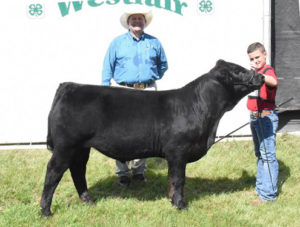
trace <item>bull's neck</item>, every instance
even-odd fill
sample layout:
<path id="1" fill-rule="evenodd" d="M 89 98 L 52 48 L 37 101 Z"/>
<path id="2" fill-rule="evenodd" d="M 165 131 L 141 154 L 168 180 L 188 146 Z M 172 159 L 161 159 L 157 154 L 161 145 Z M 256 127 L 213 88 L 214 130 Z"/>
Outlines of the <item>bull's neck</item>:
<path id="1" fill-rule="evenodd" d="M 201 92 L 196 92 L 200 95 L 202 93 L 206 94 L 210 94 L 206 96 L 207 100 L 204 100 L 207 106 L 208 111 L 209 113 L 213 113 L 213 118 L 217 119 L 221 118 L 224 114 L 226 112 L 230 110 L 234 107 L 235 103 L 234 98 L 230 92 L 229 93 L 227 89 L 219 83 L 217 83 L 214 79 L 210 82 L 215 86 L 201 86 L 197 89 L 201 89 Z M 201 97 L 197 97 L 200 98 L 201 100 Z"/>

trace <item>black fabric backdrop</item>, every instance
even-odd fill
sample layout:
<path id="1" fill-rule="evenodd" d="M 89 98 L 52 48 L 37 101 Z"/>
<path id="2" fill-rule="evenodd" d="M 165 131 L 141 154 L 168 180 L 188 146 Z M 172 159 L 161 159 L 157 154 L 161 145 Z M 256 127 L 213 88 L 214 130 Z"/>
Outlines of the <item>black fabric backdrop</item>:
<path id="1" fill-rule="evenodd" d="M 295 98 L 290 102 L 282 106 L 282 108 L 288 110 L 300 110 L 300 23 L 299 0 L 272 0 L 272 50 L 272 64 L 274 67 L 279 82 L 276 100 L 277 105 L 292 97 Z"/>

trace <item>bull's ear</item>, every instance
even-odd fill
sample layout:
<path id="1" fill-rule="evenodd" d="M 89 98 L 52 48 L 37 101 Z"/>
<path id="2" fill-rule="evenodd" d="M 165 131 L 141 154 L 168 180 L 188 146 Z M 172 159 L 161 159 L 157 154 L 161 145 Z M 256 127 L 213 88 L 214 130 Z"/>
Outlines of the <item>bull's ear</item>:
<path id="1" fill-rule="evenodd" d="M 216 64 L 216 65 L 220 66 L 221 65 L 225 65 L 223 64 L 227 62 L 223 61 L 225 60 L 219 59 Z"/>

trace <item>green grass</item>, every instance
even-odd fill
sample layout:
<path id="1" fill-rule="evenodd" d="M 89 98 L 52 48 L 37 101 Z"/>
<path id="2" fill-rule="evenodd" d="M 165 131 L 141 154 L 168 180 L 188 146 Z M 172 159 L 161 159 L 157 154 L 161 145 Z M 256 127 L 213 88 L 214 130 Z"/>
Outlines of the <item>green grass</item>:
<path id="1" fill-rule="evenodd" d="M 95 205 L 83 205 L 79 200 L 69 172 L 67 171 L 56 190 L 51 208 L 55 215 L 49 218 L 42 218 L 39 208 L 39 204 L 47 163 L 52 153 L 44 149 L 22 150 L 0 150 L 0 226 L 158 226 L 276 226 L 299 226 L 300 208 L 300 151 L 300 136 L 294 136 L 285 134 L 277 138 L 277 155 L 280 166 L 279 181 L 279 196 L 277 201 L 257 206 L 252 206 L 251 201 L 257 198 L 252 193 L 254 189 L 256 168 L 256 160 L 253 153 L 252 141 L 236 141 L 219 143 L 213 146 L 205 157 L 194 163 L 188 164 L 186 174 L 185 196 L 189 206 L 189 211 L 179 211 L 171 205 L 167 195 L 168 182 L 167 173 L 167 165 L 164 159 L 151 158 L 147 160 L 148 168 L 146 174 L 148 180 L 146 184 L 133 183 L 129 188 L 121 188 L 117 183 L 117 178 L 115 174 L 115 162 L 92 149 L 87 168 L 87 177 L 88 185 L 91 195 L 96 201 Z"/>

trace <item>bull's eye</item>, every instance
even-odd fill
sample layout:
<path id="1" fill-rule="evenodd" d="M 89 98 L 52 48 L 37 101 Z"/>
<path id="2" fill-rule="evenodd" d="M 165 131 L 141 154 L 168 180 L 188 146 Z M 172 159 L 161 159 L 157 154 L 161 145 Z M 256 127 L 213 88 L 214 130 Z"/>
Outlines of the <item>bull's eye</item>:
<path id="1" fill-rule="evenodd" d="M 235 73 L 239 78 L 241 75 L 241 74 L 240 70 L 236 70 Z"/>

